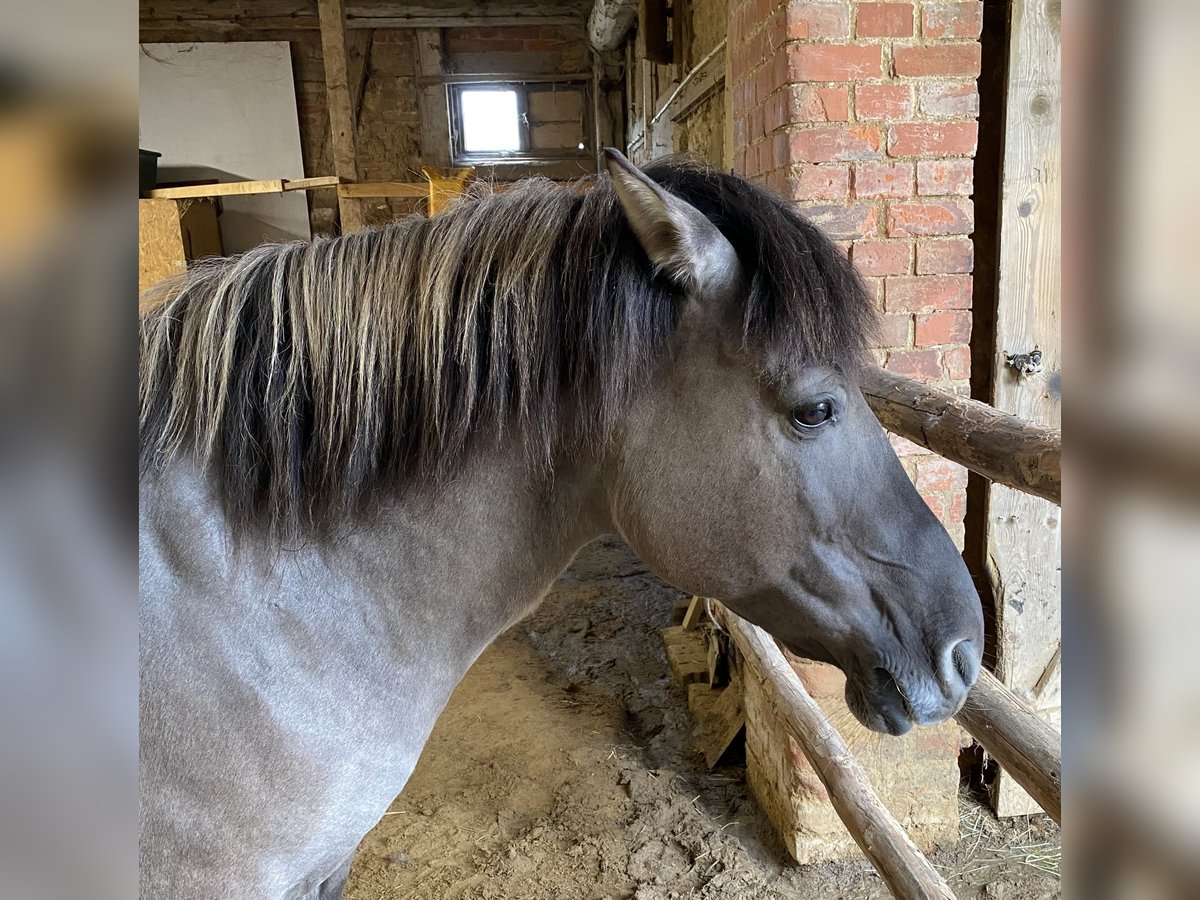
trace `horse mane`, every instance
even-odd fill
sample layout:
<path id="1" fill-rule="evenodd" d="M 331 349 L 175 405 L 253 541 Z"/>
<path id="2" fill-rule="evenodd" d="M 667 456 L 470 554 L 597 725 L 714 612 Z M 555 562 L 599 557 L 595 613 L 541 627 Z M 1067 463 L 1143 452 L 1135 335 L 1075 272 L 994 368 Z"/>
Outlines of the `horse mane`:
<path id="1" fill-rule="evenodd" d="M 533 462 L 549 470 L 555 454 L 604 443 L 674 331 L 679 306 L 677 289 L 652 267 L 628 225 L 608 175 L 573 189 L 535 178 L 504 192 L 477 191 L 437 217 L 410 216 L 380 229 L 313 241 L 261 246 L 236 257 L 203 262 L 163 289 L 167 299 L 140 317 L 140 465 L 145 474 L 185 455 L 210 468 L 231 526 L 259 525 L 280 536 L 335 526 L 382 494 L 419 478 L 441 479 L 456 471 L 484 435 L 519 434 Z M 742 313 L 745 341 L 784 363 L 826 362 L 846 366 L 862 361 L 874 308 L 841 250 L 783 201 L 739 177 L 692 163 L 669 161 L 646 167 L 647 174 L 706 214 L 734 245 L 750 282 Z"/>

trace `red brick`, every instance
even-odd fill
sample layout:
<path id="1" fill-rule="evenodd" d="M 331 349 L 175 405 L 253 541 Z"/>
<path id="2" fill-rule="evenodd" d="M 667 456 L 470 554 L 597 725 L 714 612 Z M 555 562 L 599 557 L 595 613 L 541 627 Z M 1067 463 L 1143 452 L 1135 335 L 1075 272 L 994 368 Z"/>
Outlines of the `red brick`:
<path id="1" fill-rule="evenodd" d="M 924 37 L 937 39 L 954 38 L 978 38 L 982 32 L 983 2 L 929 3 L 922 6 L 922 33 Z"/>
<path id="2" fill-rule="evenodd" d="M 967 471 L 963 466 L 937 456 L 931 456 L 916 460 L 916 474 L 915 485 L 921 492 L 946 492 L 965 487 L 967 482 Z"/>
<path id="3" fill-rule="evenodd" d="M 969 159 L 953 159 L 951 160 L 923 160 L 917 163 L 917 194 L 922 195 L 970 195 L 973 191 L 973 161 Z"/>
<path id="4" fill-rule="evenodd" d="M 829 162 L 879 158 L 880 134 L 878 128 L 859 126 L 855 127 L 819 127 L 791 132 L 789 140 L 791 157 L 793 162 Z"/>
<path id="5" fill-rule="evenodd" d="M 849 118 L 848 87 L 831 87 L 804 84 L 800 85 L 789 85 L 787 91 L 787 123 L 846 122 Z"/>
<path id="6" fill-rule="evenodd" d="M 979 76 L 981 63 L 981 48 L 978 42 L 971 43 L 919 46 L 898 46 L 894 48 L 893 59 L 895 74 L 901 76 L 930 76 L 945 75 Z"/>
<path id="7" fill-rule="evenodd" d="M 947 344 L 957 344 L 969 342 L 972 322 L 970 313 L 941 311 L 927 314 L 917 314 L 915 323 L 914 346 L 919 347 Z"/>
<path id="8" fill-rule="evenodd" d="M 789 661 L 810 694 L 815 698 L 840 700 L 845 696 L 846 678 L 843 672 L 834 666 L 796 658 L 789 655 Z"/>
<path id="9" fill-rule="evenodd" d="M 849 81 L 868 78 L 880 78 L 882 73 L 881 45 L 823 44 L 788 44 L 788 82 Z"/>
<path id="10" fill-rule="evenodd" d="M 899 275 L 908 273 L 911 244 L 907 241 L 893 242 L 870 241 L 854 243 L 851 253 L 852 260 L 863 275 L 872 276 Z"/>
<path id="11" fill-rule="evenodd" d="M 826 164 L 822 165 L 806 165 L 794 167 L 788 177 L 791 200 L 844 200 L 850 197 L 850 170 L 848 165 Z"/>
<path id="12" fill-rule="evenodd" d="M 877 332 L 878 346 L 888 348 L 905 348 L 911 346 L 910 330 L 912 319 L 911 315 L 885 315 L 879 317 L 879 327 Z"/>
<path id="13" fill-rule="evenodd" d="M 914 12 L 912 3 L 860 2 L 857 6 L 855 32 L 857 37 L 911 37 L 914 32 Z"/>
<path id="14" fill-rule="evenodd" d="M 888 154 L 893 157 L 910 156 L 952 156 L 973 154 L 976 150 L 978 135 L 978 122 L 963 122 L 917 123 L 902 123 L 891 126 L 888 130 Z"/>
<path id="15" fill-rule="evenodd" d="M 913 103 L 910 86 L 901 84 L 867 84 L 855 86 L 855 111 L 858 119 L 884 119 L 891 120 L 908 118 L 912 115 Z"/>
<path id="16" fill-rule="evenodd" d="M 971 305 L 972 277 L 967 275 L 931 275 L 927 276 L 892 276 L 885 279 L 884 309 L 888 312 L 917 312 L 928 309 L 942 310 L 959 309 L 969 309 Z"/>
<path id="17" fill-rule="evenodd" d="M 854 168 L 853 187 L 855 196 L 860 198 L 895 197 L 910 197 L 913 193 L 913 167 L 911 163 L 866 162 L 856 164 Z"/>
<path id="18" fill-rule="evenodd" d="M 964 380 L 970 378 L 970 352 L 968 347 L 955 347 L 945 351 L 944 360 L 947 377 L 953 380 Z"/>
<path id="19" fill-rule="evenodd" d="M 887 212 L 887 234 L 892 237 L 907 236 L 968 235 L 973 229 L 973 203 L 969 200 L 955 199 L 906 202 L 889 202 Z"/>
<path id="20" fill-rule="evenodd" d="M 976 117 L 979 113 L 979 97 L 975 82 L 936 82 L 922 83 L 919 88 L 919 107 L 923 114 L 936 117 Z"/>
<path id="21" fill-rule="evenodd" d="M 970 239 L 951 239 L 949 240 L 925 241 L 918 242 L 916 253 L 916 273 L 921 274 L 944 274 L 969 273 L 973 271 L 974 244 Z"/>
<path id="22" fill-rule="evenodd" d="M 836 204 L 811 204 L 800 207 L 802 213 L 834 240 L 851 240 L 874 235 L 877 231 L 877 216 L 876 205 L 872 203 L 852 204 L 840 203 Z"/>
<path id="23" fill-rule="evenodd" d="M 789 2 L 786 9 L 787 40 L 830 39 L 844 39 L 849 37 L 849 24 L 848 5 L 841 3 L 819 2 Z"/>
<path id="24" fill-rule="evenodd" d="M 938 380 L 942 379 L 941 352 L 937 350 L 894 350 L 887 353 L 885 368 L 898 374 L 926 380 Z"/>

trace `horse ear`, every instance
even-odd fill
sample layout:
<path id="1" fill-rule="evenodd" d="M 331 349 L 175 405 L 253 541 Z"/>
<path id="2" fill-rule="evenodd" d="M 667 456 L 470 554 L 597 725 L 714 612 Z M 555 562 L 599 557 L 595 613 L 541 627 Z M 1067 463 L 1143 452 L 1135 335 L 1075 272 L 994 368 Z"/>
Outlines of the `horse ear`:
<path id="1" fill-rule="evenodd" d="M 651 262 L 677 283 L 697 293 L 716 292 L 737 282 L 738 261 L 735 249 L 709 219 L 689 203 L 663 189 L 614 148 L 605 148 L 604 155 L 619 201 L 636 236 Z"/>

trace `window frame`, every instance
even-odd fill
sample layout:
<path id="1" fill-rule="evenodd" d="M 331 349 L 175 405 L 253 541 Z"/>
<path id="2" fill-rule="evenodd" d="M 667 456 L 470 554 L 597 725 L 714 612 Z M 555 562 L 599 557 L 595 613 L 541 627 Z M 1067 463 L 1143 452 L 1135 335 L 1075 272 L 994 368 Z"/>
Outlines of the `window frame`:
<path id="1" fill-rule="evenodd" d="M 502 80 L 463 81 L 447 85 L 450 126 L 452 164 L 466 166 L 545 162 L 586 159 L 594 153 L 591 114 L 590 82 L 582 79 L 542 80 L 525 80 L 513 78 Z M 463 136 L 461 96 L 463 92 L 480 90 L 513 91 L 517 95 L 518 129 L 521 149 L 514 151 L 480 151 L 468 152 L 463 149 Z M 583 150 L 576 147 L 545 150 L 532 149 L 531 126 L 529 119 L 529 94 L 534 91 L 552 90 L 556 88 L 575 91 L 581 95 L 581 121 Z"/>

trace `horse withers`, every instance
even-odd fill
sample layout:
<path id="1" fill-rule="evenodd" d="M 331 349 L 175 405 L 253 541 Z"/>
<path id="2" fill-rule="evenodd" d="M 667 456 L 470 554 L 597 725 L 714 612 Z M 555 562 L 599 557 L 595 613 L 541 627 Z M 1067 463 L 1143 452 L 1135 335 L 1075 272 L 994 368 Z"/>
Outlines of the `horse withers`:
<path id="1" fill-rule="evenodd" d="M 971 580 L 949 536 L 915 491 L 855 384 L 874 322 L 873 306 L 846 258 L 815 227 L 777 198 L 735 176 L 688 163 L 660 162 L 642 171 L 609 150 L 608 171 L 580 192 L 535 179 L 505 193 L 478 192 L 440 215 L 308 244 L 267 246 L 190 271 L 141 322 L 141 875 L 143 896 L 340 897 L 355 847 L 401 790 L 451 690 L 483 648 L 534 607 L 580 547 L 603 532 L 619 532 L 656 574 L 685 591 L 718 598 L 804 656 L 834 663 L 846 672 L 849 707 L 868 728 L 896 735 L 956 713 L 978 674 L 983 617 Z"/>

